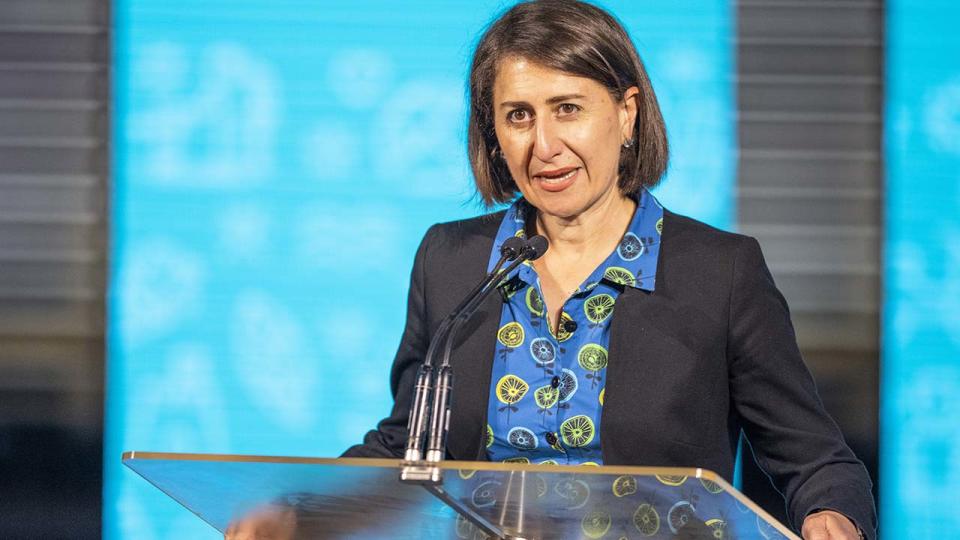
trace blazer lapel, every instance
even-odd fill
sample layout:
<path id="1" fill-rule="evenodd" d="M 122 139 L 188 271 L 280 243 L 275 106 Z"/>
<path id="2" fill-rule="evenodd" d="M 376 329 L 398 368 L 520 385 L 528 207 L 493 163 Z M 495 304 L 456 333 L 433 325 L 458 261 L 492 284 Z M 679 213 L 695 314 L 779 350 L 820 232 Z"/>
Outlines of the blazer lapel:
<path id="1" fill-rule="evenodd" d="M 645 322 L 656 315 L 649 292 L 627 286 L 617 298 L 611 325 L 608 351 L 610 360 L 607 369 L 603 408 L 600 425 L 601 448 L 604 464 L 619 464 L 632 463 L 638 449 L 635 445 L 640 442 L 631 438 L 633 420 L 643 412 L 636 410 L 632 398 L 635 394 L 643 368 L 643 360 L 634 356 L 638 331 L 645 327 Z"/>
<path id="2" fill-rule="evenodd" d="M 503 304 L 499 294 L 493 293 L 487 298 L 468 323 L 462 328 L 453 353 L 453 389 L 451 401 L 451 423 L 448 441 L 448 451 L 453 459 L 473 461 L 486 459 L 483 441 L 486 430 L 486 418 L 490 391 L 491 375 L 495 350 L 495 338 Z"/>
<path id="3" fill-rule="evenodd" d="M 468 322 L 460 329 L 452 350 L 453 384 L 451 403 L 450 427 L 447 445 L 448 453 L 453 460 L 487 460 L 483 443 L 486 432 L 486 419 L 490 390 L 490 381 L 495 351 L 496 337 L 502 309 L 502 300 L 498 292 L 492 292 L 481 304 Z M 468 268 L 460 279 L 462 294 L 466 294 L 484 277 L 494 238 L 503 216 L 501 211 L 483 223 L 478 231 L 468 236 L 461 250 L 462 256 L 469 257 L 464 268 Z"/>

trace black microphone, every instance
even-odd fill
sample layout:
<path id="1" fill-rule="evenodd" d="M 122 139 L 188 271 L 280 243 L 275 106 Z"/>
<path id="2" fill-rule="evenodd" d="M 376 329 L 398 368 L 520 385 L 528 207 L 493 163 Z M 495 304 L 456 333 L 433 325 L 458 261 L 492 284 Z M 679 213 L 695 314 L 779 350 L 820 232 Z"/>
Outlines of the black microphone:
<path id="1" fill-rule="evenodd" d="M 503 262 L 514 260 L 521 255 L 522 251 L 528 244 L 523 238 L 517 237 L 511 237 L 505 240 L 500 249 L 500 253 L 503 258 L 498 264 L 499 267 Z"/>
<path id="2" fill-rule="evenodd" d="M 536 235 L 529 239 L 527 243 L 524 247 L 528 250 L 526 257 L 530 261 L 538 259 L 545 254 L 549 247 L 549 243 L 545 237 L 541 235 Z"/>
<path id="3" fill-rule="evenodd" d="M 430 401 L 433 388 L 433 361 L 438 345 L 444 341 L 451 326 L 458 314 L 464 311 L 476 297 L 482 295 L 488 286 L 497 278 L 504 263 L 518 259 L 527 248 L 528 242 L 519 237 L 509 237 L 500 247 L 501 257 L 490 272 L 463 300 L 440 325 L 431 342 L 424 360 L 419 369 L 415 386 L 415 392 L 408 419 L 408 439 L 404 457 L 405 461 L 419 461 L 422 456 L 421 450 L 425 431 L 427 426 Z"/>
<path id="4" fill-rule="evenodd" d="M 455 322 L 446 337 L 443 359 L 437 374 L 436 392 L 434 396 L 426 456 L 427 462 L 439 462 L 445 454 L 445 442 L 449 427 L 449 403 L 453 380 L 453 374 L 449 363 L 455 336 L 462 326 L 473 314 L 485 298 L 494 290 L 509 279 L 511 272 L 525 261 L 539 259 L 547 250 L 549 245 L 545 237 L 537 235 L 525 242 L 518 257 L 498 275 L 496 283 L 485 289 L 465 306 L 462 312 L 455 315 Z"/>

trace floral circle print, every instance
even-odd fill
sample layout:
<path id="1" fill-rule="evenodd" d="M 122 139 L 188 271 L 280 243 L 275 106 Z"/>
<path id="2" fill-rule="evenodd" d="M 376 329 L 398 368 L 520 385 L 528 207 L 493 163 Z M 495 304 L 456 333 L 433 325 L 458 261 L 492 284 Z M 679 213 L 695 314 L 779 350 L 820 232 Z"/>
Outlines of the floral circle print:
<path id="1" fill-rule="evenodd" d="M 541 412 L 547 412 L 558 403 L 560 394 L 559 390 L 551 385 L 545 385 L 535 390 L 534 397 L 536 403 Z"/>
<path id="2" fill-rule="evenodd" d="M 636 279 L 630 271 L 624 268 L 616 266 L 611 266 L 605 270 L 603 277 L 608 280 L 614 283 L 625 286 L 634 286 L 636 283 Z"/>
<path id="3" fill-rule="evenodd" d="M 548 338 L 537 338 L 531 341 L 530 348 L 531 355 L 539 366 L 553 363 L 556 357 L 556 347 Z"/>
<path id="4" fill-rule="evenodd" d="M 497 398 L 503 403 L 509 405 L 517 404 L 526 394 L 529 389 L 529 385 L 520 378 L 512 374 L 508 374 L 500 379 L 496 387 Z"/>
<path id="5" fill-rule="evenodd" d="M 568 419 L 561 424 L 560 430 L 563 443 L 570 447 L 577 448 L 585 446 L 593 440 L 595 433 L 594 423 L 587 415 L 578 415 Z"/>
<path id="6" fill-rule="evenodd" d="M 635 234 L 631 232 L 627 232 L 623 237 L 617 249 L 618 253 L 623 260 L 628 261 L 632 261 L 644 254 L 645 248 L 639 237 Z"/>
<path id="7" fill-rule="evenodd" d="M 634 494 L 638 491 L 638 485 L 635 477 L 628 475 L 624 475 L 615 479 L 612 485 L 612 491 L 615 496 L 619 498 Z"/>
<path id="8" fill-rule="evenodd" d="M 575 373 L 571 370 L 567 369 L 562 369 L 559 378 L 559 384 L 558 388 L 559 394 L 559 403 L 567 403 L 575 394 L 578 388 L 578 380 Z"/>
<path id="9" fill-rule="evenodd" d="M 531 313 L 537 317 L 541 317 L 544 315 L 545 309 L 543 301 L 536 287 L 534 286 L 529 286 L 525 295 L 525 302 L 528 309 Z"/>
<path id="10" fill-rule="evenodd" d="M 660 530 L 660 518 L 658 513 L 654 507 L 648 503 L 642 503 L 636 510 L 633 515 L 633 524 L 640 533 L 645 536 L 653 536 Z"/>
<path id="11" fill-rule="evenodd" d="M 516 322 L 510 322 L 499 329 L 497 336 L 500 343 L 509 348 L 517 348 L 524 342 L 524 331 L 522 325 Z"/>
<path id="12" fill-rule="evenodd" d="M 584 303 L 584 313 L 588 320 L 595 325 L 597 325 L 605 321 L 613 312 L 615 301 L 611 295 L 607 294 L 597 294 L 587 299 Z"/>
<path id="13" fill-rule="evenodd" d="M 501 486 L 500 482 L 492 481 L 487 481 L 478 485 L 473 491 L 471 495 L 471 499 L 473 504 L 478 507 L 484 507 L 491 506 L 496 502 L 498 493 Z"/>
<path id="14" fill-rule="evenodd" d="M 612 523 L 612 517 L 608 512 L 601 510 L 594 510 L 585 514 L 581 521 L 581 531 L 589 538 L 594 539 L 598 539 L 604 536 L 610 530 Z"/>
<path id="15" fill-rule="evenodd" d="M 578 354 L 578 363 L 584 370 L 596 372 L 607 367 L 608 361 L 608 354 L 606 348 L 594 343 L 588 343 L 581 348 Z"/>
<path id="16" fill-rule="evenodd" d="M 697 518 L 694 506 L 689 501 L 683 500 L 677 502 L 669 509 L 667 517 L 667 522 L 672 533 L 676 534 L 689 523 L 693 522 Z"/>
<path id="17" fill-rule="evenodd" d="M 515 448 L 522 450 L 533 450 L 537 448 L 538 444 L 537 438 L 533 431 L 524 427 L 514 427 L 508 434 L 508 443 Z"/>

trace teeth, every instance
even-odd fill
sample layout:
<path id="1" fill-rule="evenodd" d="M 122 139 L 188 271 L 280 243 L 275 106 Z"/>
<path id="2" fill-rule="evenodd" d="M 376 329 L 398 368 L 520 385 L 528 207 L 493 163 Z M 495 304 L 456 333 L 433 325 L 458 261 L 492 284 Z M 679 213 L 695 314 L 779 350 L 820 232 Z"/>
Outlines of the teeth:
<path id="1" fill-rule="evenodd" d="M 557 177 L 540 176 L 541 180 L 546 183 L 551 184 L 555 184 L 560 183 L 573 176 L 577 171 L 577 169 L 574 169 L 561 176 Z"/>

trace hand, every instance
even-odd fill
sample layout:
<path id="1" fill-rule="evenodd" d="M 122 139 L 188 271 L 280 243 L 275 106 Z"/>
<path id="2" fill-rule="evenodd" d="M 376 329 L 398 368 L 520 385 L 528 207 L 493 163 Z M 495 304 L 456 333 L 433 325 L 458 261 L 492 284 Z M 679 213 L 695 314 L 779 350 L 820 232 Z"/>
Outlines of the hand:
<path id="1" fill-rule="evenodd" d="M 225 540 L 292 540 L 296 527 L 296 516 L 291 509 L 268 505 L 255 510 L 229 524 L 224 536 Z"/>
<path id="2" fill-rule="evenodd" d="M 860 540 L 860 535 L 857 528 L 851 520 L 842 514 L 831 510 L 823 510 L 808 515 L 804 520 L 802 528 L 802 536 L 804 540 Z"/>

